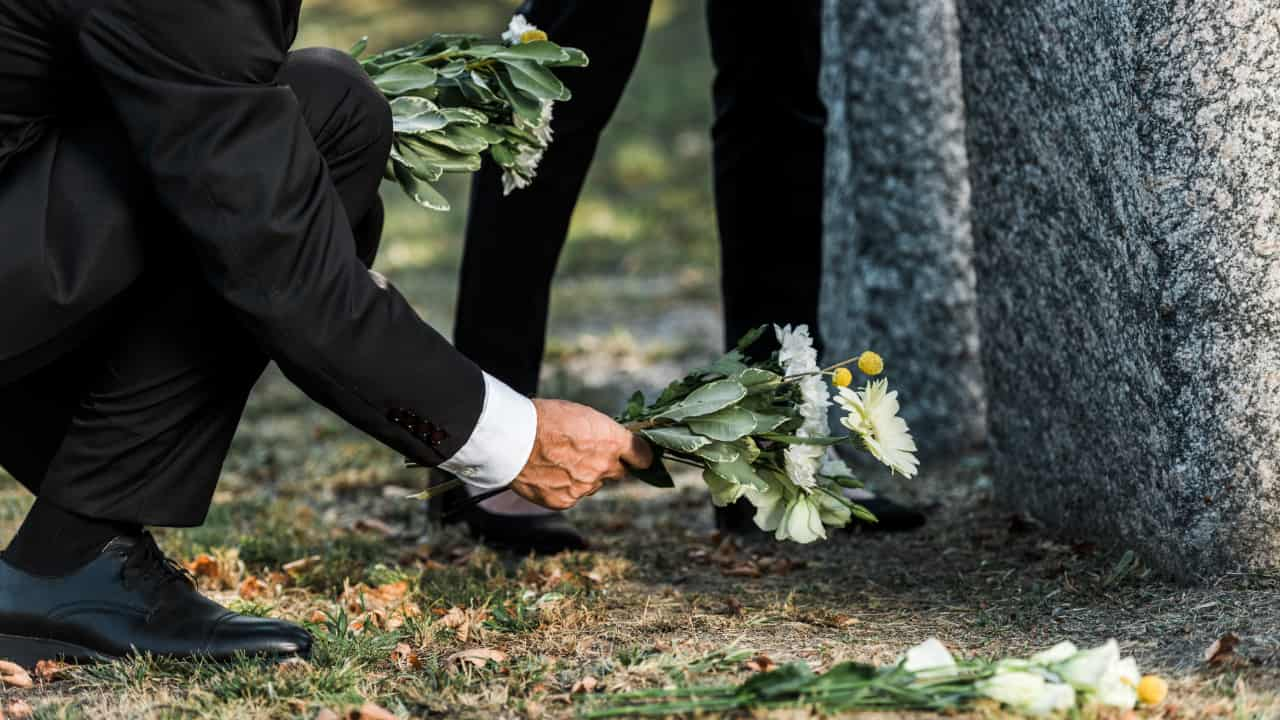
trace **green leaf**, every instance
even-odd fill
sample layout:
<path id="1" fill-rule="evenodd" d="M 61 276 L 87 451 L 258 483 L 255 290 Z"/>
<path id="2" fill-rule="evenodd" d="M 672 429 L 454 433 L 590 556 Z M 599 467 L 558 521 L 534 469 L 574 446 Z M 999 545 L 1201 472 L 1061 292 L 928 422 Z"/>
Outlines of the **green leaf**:
<path id="1" fill-rule="evenodd" d="M 745 386 L 750 388 L 758 385 L 781 380 L 781 376 L 763 369 L 751 367 L 746 367 L 734 377 Z"/>
<path id="2" fill-rule="evenodd" d="M 705 416 L 731 406 L 746 396 L 746 388 L 736 381 L 730 380 L 719 380 L 700 387 L 658 417 L 678 421 L 688 418 Z"/>
<path id="3" fill-rule="evenodd" d="M 736 347 L 737 351 L 745 353 L 747 349 L 761 338 L 767 329 L 768 325 L 762 325 L 747 332 L 739 341 Z"/>
<path id="4" fill-rule="evenodd" d="M 448 119 L 451 124 L 458 123 L 472 125 L 482 125 L 487 124 L 488 118 L 481 112 L 472 108 L 456 107 L 441 108 L 440 112 Z"/>
<path id="5" fill-rule="evenodd" d="M 406 93 L 431 87 L 438 81 L 438 75 L 435 70 L 416 63 L 410 63 L 394 67 L 383 73 L 372 78 L 377 87 L 386 95 L 402 95 Z"/>
<path id="6" fill-rule="evenodd" d="M 479 153 L 489 148 L 489 143 L 482 139 L 464 132 L 460 126 L 451 126 L 440 131 L 423 133 L 418 136 L 421 140 L 469 155 Z"/>
<path id="7" fill-rule="evenodd" d="M 690 429 L 697 433 L 719 441 L 732 442 L 756 432 L 759 425 L 758 417 L 750 411 L 737 407 L 729 407 L 711 414 L 696 418 L 691 418 L 685 422 Z M 776 425 L 767 429 L 773 430 Z"/>
<path id="8" fill-rule="evenodd" d="M 765 700 L 775 699 L 798 694 L 814 682 L 815 676 L 806 664 L 797 662 L 784 665 L 772 671 L 757 674 L 740 685 L 738 693 Z"/>
<path id="9" fill-rule="evenodd" d="M 754 413 L 757 424 L 751 434 L 759 435 L 765 433 L 770 433 L 792 418 L 786 416 L 774 415 L 769 415 Z"/>
<path id="10" fill-rule="evenodd" d="M 569 52 L 552 42 L 546 41 L 534 41 L 507 47 L 501 47 L 487 54 L 486 57 L 506 61 L 527 61 L 536 63 L 565 63 L 573 59 Z"/>
<path id="11" fill-rule="evenodd" d="M 768 490 L 768 486 L 751 465 L 740 459 L 727 462 L 713 462 L 708 465 L 708 469 L 726 480 L 743 485 L 750 486 L 762 491 Z"/>
<path id="12" fill-rule="evenodd" d="M 398 116 L 393 114 L 393 131 L 397 134 L 412 134 L 425 133 L 440 130 L 447 126 L 449 121 L 443 114 L 437 111 L 433 111 L 409 116 Z"/>
<path id="13" fill-rule="evenodd" d="M 501 167 L 508 168 L 513 167 L 516 163 L 516 154 L 506 143 L 491 145 L 489 151 L 492 157 Z"/>
<path id="14" fill-rule="evenodd" d="M 458 87 L 470 102 L 483 105 L 504 103 L 494 92 L 482 74 L 476 71 L 471 71 L 469 78 L 459 78 L 455 81 Z"/>
<path id="15" fill-rule="evenodd" d="M 474 172 L 480 169 L 481 161 L 480 155 L 459 153 L 449 149 L 421 142 L 416 137 L 408 136 L 399 139 L 400 152 L 410 164 L 415 164 L 418 158 L 443 168 L 445 172 Z"/>
<path id="16" fill-rule="evenodd" d="M 513 83 L 508 73 L 498 71 L 495 75 L 503 94 L 511 104 L 514 112 L 527 122 L 536 124 L 541 121 L 541 103 L 536 96 L 531 95 L 517 88 Z"/>
<path id="17" fill-rule="evenodd" d="M 545 101 L 550 100 L 561 101 L 570 100 L 570 94 L 567 88 L 551 71 L 535 62 L 527 60 L 511 60 L 506 62 L 506 68 L 515 87 Z"/>
<path id="18" fill-rule="evenodd" d="M 443 77 L 451 79 L 455 78 L 463 74 L 467 69 L 467 62 L 461 58 L 452 60 L 438 69 L 438 73 Z"/>
<path id="19" fill-rule="evenodd" d="M 359 58 L 366 50 L 368 46 L 368 37 L 364 36 L 357 41 L 350 49 L 349 54 L 354 58 Z"/>
<path id="20" fill-rule="evenodd" d="M 636 391 L 629 399 L 622 415 L 622 420 L 624 422 L 637 419 L 642 415 L 645 408 L 645 397 L 642 391 Z"/>
<path id="21" fill-rule="evenodd" d="M 397 162 L 394 166 L 394 173 L 397 180 L 406 194 L 417 203 L 429 209 L 440 211 L 447 211 L 451 208 L 446 198 L 429 185 L 418 181 L 409 165 L 402 164 Z"/>
<path id="22" fill-rule="evenodd" d="M 757 436 L 762 439 L 786 444 L 797 445 L 809 445 L 832 446 L 840 444 L 849 440 L 848 436 L 840 437 L 831 436 L 817 437 L 801 437 L 793 435 L 780 434 L 776 433 L 761 433 Z"/>
<path id="23" fill-rule="evenodd" d="M 642 469 L 626 466 L 629 473 L 634 477 L 650 485 L 661 488 L 670 488 L 674 487 L 673 479 L 663 462 L 665 451 L 661 446 L 652 446 L 653 462 L 650 467 Z"/>
<path id="24" fill-rule="evenodd" d="M 692 453 L 713 442 L 707 438 L 697 435 L 682 427 L 673 427 L 669 428 L 655 428 L 639 431 L 641 435 L 656 444 L 671 450 L 688 453 Z"/>
<path id="25" fill-rule="evenodd" d="M 589 64 L 589 59 L 585 52 L 577 48 L 565 47 L 560 48 L 568 55 L 568 59 L 563 61 L 545 63 L 550 67 L 587 67 Z"/>
<path id="26" fill-rule="evenodd" d="M 713 442 L 699 449 L 694 453 L 712 463 L 730 463 L 738 460 L 741 455 L 741 450 L 734 445 L 723 442 Z"/>

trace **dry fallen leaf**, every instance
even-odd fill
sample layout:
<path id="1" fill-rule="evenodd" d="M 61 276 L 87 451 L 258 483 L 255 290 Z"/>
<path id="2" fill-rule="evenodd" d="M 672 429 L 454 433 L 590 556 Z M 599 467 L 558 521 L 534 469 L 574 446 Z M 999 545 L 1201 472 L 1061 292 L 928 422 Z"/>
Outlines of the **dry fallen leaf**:
<path id="1" fill-rule="evenodd" d="M 768 672 L 772 670 L 776 667 L 776 663 L 771 658 L 763 654 L 754 657 L 746 663 L 746 668 L 755 672 Z"/>
<path id="2" fill-rule="evenodd" d="M 423 665 L 416 651 L 407 643 L 402 642 L 397 644 L 391 653 L 391 658 L 392 662 L 399 666 L 417 669 Z"/>
<path id="3" fill-rule="evenodd" d="M 290 657 L 279 662 L 276 667 L 277 674 L 287 676 L 307 672 L 311 667 L 309 662 L 300 657 Z"/>
<path id="4" fill-rule="evenodd" d="M 382 520 L 375 518 L 362 518 L 355 521 L 353 525 L 353 529 L 358 532 L 369 532 L 387 537 L 394 536 L 397 532 L 394 528 Z"/>
<path id="5" fill-rule="evenodd" d="M 320 555 L 313 555 L 285 563 L 282 567 L 282 570 L 290 575 L 297 575 L 321 563 L 322 559 Z"/>
<path id="6" fill-rule="evenodd" d="M 545 714 L 545 709 L 543 705 L 533 700 L 527 700 L 524 705 L 524 711 L 528 720 L 538 720 Z"/>
<path id="7" fill-rule="evenodd" d="M 313 720 L 341 720 L 337 713 L 327 708 L 322 708 L 317 714 Z"/>
<path id="8" fill-rule="evenodd" d="M 267 583 L 255 576 L 250 575 L 240 585 L 238 589 L 238 594 L 240 598 L 247 601 L 251 601 L 269 594 L 270 588 Z"/>
<path id="9" fill-rule="evenodd" d="M 32 687 L 34 683 L 31 677 L 25 669 L 18 665 L 8 661 L 0 660 L 0 685 L 6 685 L 19 688 L 28 688 Z"/>
<path id="10" fill-rule="evenodd" d="M 371 702 L 366 702 L 359 710 L 351 714 L 352 720 L 399 720 L 396 716 L 389 711 Z"/>
<path id="11" fill-rule="evenodd" d="M 1240 638 L 1233 633 L 1227 633 L 1213 642 L 1206 651 L 1204 655 L 1205 662 L 1211 664 L 1221 664 L 1237 658 L 1235 650 L 1240 643 Z"/>
<path id="12" fill-rule="evenodd" d="M 47 682 L 55 680 L 64 674 L 71 667 L 69 664 L 53 660 L 39 660 L 35 668 L 35 674 L 42 680 Z"/>
<path id="13" fill-rule="evenodd" d="M 571 695 L 587 693 L 591 693 L 595 691 L 599 684 L 599 682 L 595 677 L 588 675 L 575 682 L 570 691 Z"/>
<path id="14" fill-rule="evenodd" d="M 484 667 L 486 663 L 491 661 L 497 664 L 503 663 L 507 658 L 506 654 L 499 650 L 487 648 L 474 648 L 455 653 L 448 658 L 448 662 L 457 662 L 460 664 L 470 663 L 476 667 Z"/>
<path id="15" fill-rule="evenodd" d="M 325 623 L 329 620 L 329 616 L 323 611 L 319 609 L 314 609 L 309 617 L 310 623 L 319 624 Z"/>
<path id="16" fill-rule="evenodd" d="M 18 699 L 10 702 L 5 709 L 5 717 L 15 720 L 23 720 L 34 717 L 34 709 L 26 700 Z"/>

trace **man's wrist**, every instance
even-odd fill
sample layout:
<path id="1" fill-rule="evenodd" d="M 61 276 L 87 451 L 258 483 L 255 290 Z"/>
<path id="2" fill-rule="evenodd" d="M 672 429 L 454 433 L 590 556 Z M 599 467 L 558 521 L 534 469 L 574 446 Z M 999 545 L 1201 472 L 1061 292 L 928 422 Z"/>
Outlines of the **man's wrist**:
<path id="1" fill-rule="evenodd" d="M 537 431 L 537 411 L 532 401 L 489 374 L 484 373 L 485 395 L 483 409 L 469 439 L 452 457 L 440 464 L 439 468 L 456 476 L 469 485 L 478 489 L 492 489 L 508 486 L 524 468 L 532 451 Z"/>

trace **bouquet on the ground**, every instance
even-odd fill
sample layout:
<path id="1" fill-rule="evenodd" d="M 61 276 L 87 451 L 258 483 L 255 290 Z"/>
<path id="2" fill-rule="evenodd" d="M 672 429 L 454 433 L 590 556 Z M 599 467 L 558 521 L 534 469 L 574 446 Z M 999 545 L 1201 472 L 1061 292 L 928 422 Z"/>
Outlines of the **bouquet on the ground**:
<path id="1" fill-rule="evenodd" d="M 806 325 L 773 327 L 780 349 L 764 360 L 750 360 L 749 351 L 768 328 L 762 327 L 745 336 L 734 351 L 670 384 L 651 405 L 637 391 L 618 420 L 656 446 L 656 461 L 650 469 L 634 471 L 635 476 L 657 486 L 670 487 L 673 481 L 661 462 L 663 458 L 700 468 L 715 504 L 722 507 L 745 497 L 756 509 L 754 520 L 761 529 L 775 533 L 777 539 L 806 543 L 826 537 L 828 527 L 843 527 L 855 516 L 874 522 L 874 516 L 847 496 L 844 490 L 862 487 L 849 467 L 831 450 L 842 443 L 860 447 L 895 473 L 911 478 L 917 471 L 916 445 L 904 420 L 898 417 L 899 402 L 885 379 L 872 379 L 883 371 L 883 360 L 872 351 L 822 369 Z M 833 435 L 828 422 L 832 385 L 838 390 L 835 399 L 844 412 L 841 422 L 845 431 Z M 853 364 L 869 378 L 862 389 L 851 389 Z"/>
<path id="2" fill-rule="evenodd" d="M 412 199 L 427 208 L 444 211 L 451 208 L 447 200 L 433 185 L 447 173 L 471 173 L 480 169 L 483 156 L 487 155 L 503 169 L 504 192 L 528 186 L 551 139 L 552 104 L 571 98 L 568 90 L 551 68 L 587 66 L 588 58 L 582 51 L 554 44 L 544 33 L 517 14 L 500 39 L 468 34 L 437 34 L 414 44 L 363 58 L 368 40 L 361 40 L 351 51 L 391 105 L 395 138 L 387 168 L 388 179 L 395 180 Z"/>
<path id="3" fill-rule="evenodd" d="M 996 702 L 1013 712 L 1030 716 L 1058 714 L 1093 705 L 1130 710 L 1138 705 L 1157 706 L 1167 696 L 1168 684 L 1157 675 L 1140 676 L 1136 660 L 1122 657 L 1114 639 L 1097 648 L 1082 650 L 1068 641 L 1025 659 L 957 661 L 941 642 L 931 639 L 909 650 L 899 662 L 886 668 L 852 662 L 838 663 L 823 674 L 814 674 L 805 663 L 793 663 L 755 675 L 740 685 L 659 689 L 607 696 L 602 707 L 585 715 L 590 718 L 719 712 L 786 707 L 811 707 L 826 713 L 861 711 L 929 711 L 943 713 L 966 709 L 983 700 Z"/>

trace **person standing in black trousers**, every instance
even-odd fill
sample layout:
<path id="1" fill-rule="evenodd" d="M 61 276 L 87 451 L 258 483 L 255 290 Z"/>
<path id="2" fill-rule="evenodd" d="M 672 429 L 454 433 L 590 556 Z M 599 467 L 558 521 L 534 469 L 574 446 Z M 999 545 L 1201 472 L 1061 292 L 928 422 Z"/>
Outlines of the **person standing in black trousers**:
<path id="1" fill-rule="evenodd" d="M 763 3 L 738 0 L 707 0 L 707 22 L 715 71 L 713 143 L 714 187 L 721 251 L 725 344 L 731 346 L 750 329 L 769 323 L 807 324 L 821 349 L 818 318 L 822 248 L 822 215 L 826 109 L 819 95 L 821 1 Z M 518 11 L 558 43 L 583 49 L 591 59 L 587 68 L 563 74 L 574 100 L 555 108 L 553 141 L 531 186 L 504 196 L 500 168 L 487 162 L 473 181 L 455 329 L 455 344 L 479 365 L 521 392 L 535 394 L 544 347 L 552 280 L 574 208 L 603 131 L 618 104 L 642 46 L 651 0 L 529 0 Z M 545 551 L 586 547 L 585 539 L 560 515 L 548 515 L 513 498 L 498 498 L 456 514 L 479 536 L 500 545 Z M 735 531 L 752 529 L 749 504 L 716 511 L 718 526 Z M 879 505 L 883 525 L 889 525 L 895 508 Z M 768 272 L 761 272 L 758 257 L 770 257 Z"/>

